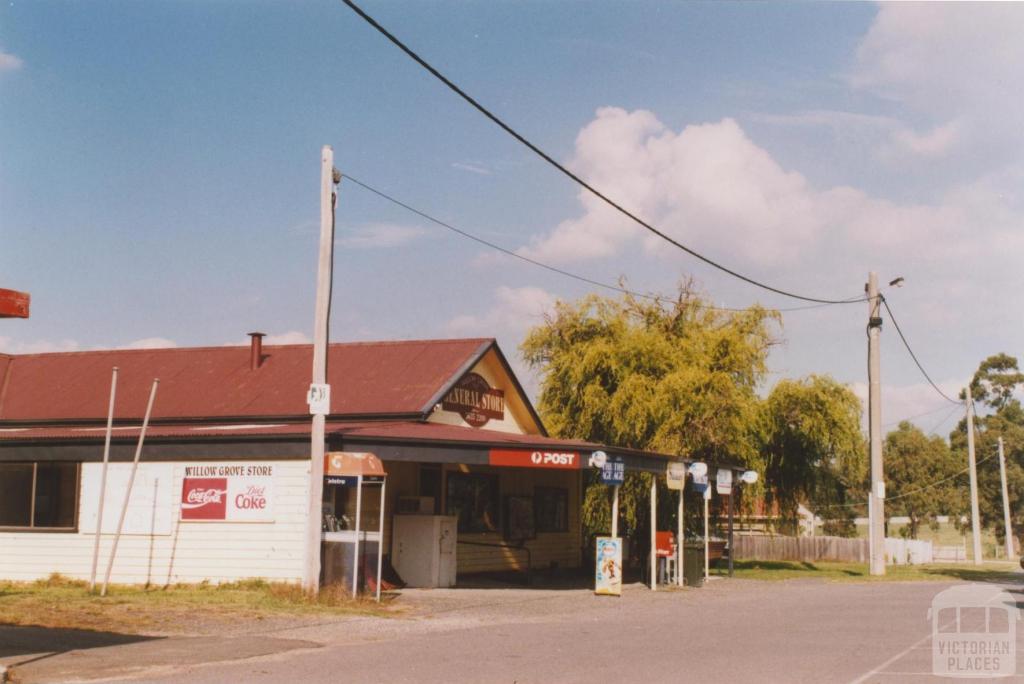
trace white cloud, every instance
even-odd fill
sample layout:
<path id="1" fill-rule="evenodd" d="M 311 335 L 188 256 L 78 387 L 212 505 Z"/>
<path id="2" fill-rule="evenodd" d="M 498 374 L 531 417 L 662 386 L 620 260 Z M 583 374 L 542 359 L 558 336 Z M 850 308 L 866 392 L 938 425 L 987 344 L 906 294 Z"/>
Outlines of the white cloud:
<path id="1" fill-rule="evenodd" d="M 834 110 L 809 110 L 792 114 L 755 114 L 752 120 L 778 126 L 827 128 L 838 134 L 847 135 L 856 140 L 865 142 L 878 159 L 888 162 L 902 161 L 908 156 L 917 159 L 936 159 L 962 147 L 965 141 L 964 125 L 961 121 L 953 120 L 920 132 L 893 117 Z"/>
<path id="2" fill-rule="evenodd" d="M 265 345 L 311 344 L 312 340 L 305 332 L 293 330 L 277 334 L 266 334 L 261 342 Z M 247 336 L 242 340 L 230 342 L 226 342 L 223 346 L 248 346 L 251 342 L 251 338 Z"/>
<path id="3" fill-rule="evenodd" d="M 14 71 L 20 69 L 23 65 L 23 60 L 12 54 L 0 51 L 0 72 L 9 71 Z"/>
<path id="4" fill-rule="evenodd" d="M 882 3 L 871 27 L 858 48 L 850 82 L 855 86 L 905 104 L 943 123 L 962 117 L 957 133 L 991 140 L 1024 139 L 1020 124 L 1024 109 L 1024 5 L 1017 3 Z M 925 143 L 925 148 L 942 147 L 942 137 L 949 134 L 939 128 L 937 137 Z"/>
<path id="5" fill-rule="evenodd" d="M 911 129 L 902 127 L 892 132 L 890 145 L 893 150 L 889 153 L 897 157 L 900 152 L 910 153 L 918 157 L 929 158 L 935 158 L 943 156 L 952 150 L 962 139 L 962 126 L 956 120 L 936 127 L 925 133 L 918 133 Z"/>
<path id="6" fill-rule="evenodd" d="M 284 333 L 267 335 L 262 342 L 268 345 L 308 344 L 310 344 L 312 340 L 306 333 L 299 331 L 289 331 Z"/>
<path id="7" fill-rule="evenodd" d="M 882 384 L 881 390 L 882 430 L 883 434 L 895 429 L 899 421 L 908 420 L 927 432 L 934 430 L 936 434 L 945 438 L 958 419 L 964 415 L 963 410 L 945 400 L 928 384 L 923 382 L 904 386 Z M 866 431 L 868 425 L 867 406 L 868 389 L 865 383 L 860 382 L 849 385 L 861 401 L 864 411 L 862 418 L 862 425 Z M 967 383 L 966 380 L 948 380 L 937 383 L 940 389 L 949 396 L 955 398 Z"/>
<path id="8" fill-rule="evenodd" d="M 357 249 L 389 248 L 404 245 L 426 234 L 428 232 L 421 227 L 384 223 L 374 223 L 364 225 L 347 232 L 339 232 L 336 237 L 336 242 L 339 246 Z"/>
<path id="9" fill-rule="evenodd" d="M 0 353 L 16 355 L 21 354 L 31 354 L 61 352 L 78 351 L 82 349 L 80 343 L 74 339 L 52 340 L 37 340 L 26 342 L 19 342 L 10 337 L 0 336 Z"/>
<path id="10" fill-rule="evenodd" d="M 481 164 L 465 162 L 456 162 L 451 164 L 452 167 L 456 169 L 465 171 L 479 175 L 489 176 L 492 172 L 487 168 Z"/>
<path id="11" fill-rule="evenodd" d="M 151 349 L 174 348 L 178 346 L 176 342 L 167 338 L 157 337 L 149 337 L 136 340 L 123 345 L 119 345 L 116 349 Z"/>
<path id="12" fill-rule="evenodd" d="M 767 152 L 753 143 L 734 120 L 687 126 L 678 133 L 669 129 L 647 110 L 630 112 L 608 106 L 598 110 L 597 117 L 580 132 L 571 166 L 584 178 L 619 203 L 684 243 L 704 245 L 726 236 L 729 247 L 751 261 L 770 263 L 792 259 L 795 255 L 788 243 L 812 240 L 819 225 L 813 195 L 803 175 L 782 169 Z M 538 259 L 564 261 L 612 256 L 642 231 L 637 226 L 585 191 L 580 192 L 584 215 L 560 223 L 549 235 L 533 239 L 520 253 Z M 645 246 L 652 250 L 663 245 L 657 238 L 645 235 Z"/>
<path id="13" fill-rule="evenodd" d="M 684 244 L 746 270 L 814 264 L 817 273 L 861 273 L 868 266 L 881 267 L 891 258 L 902 271 L 912 261 L 952 275 L 973 264 L 998 268 L 1005 279 L 1016 273 L 1011 256 L 1024 248 L 1024 207 L 1017 199 L 1024 172 L 1006 171 L 952 188 L 932 202 L 897 202 L 873 196 L 855 187 L 816 188 L 800 173 L 783 169 L 766 150 L 755 144 L 734 120 L 686 126 L 678 134 L 665 126 L 650 112 L 603 108 L 578 136 L 572 165 L 582 176 L 618 202 Z M 588 193 L 580 192 L 581 215 L 562 222 L 546 234 L 536 235 L 518 253 L 543 261 L 559 263 L 617 256 L 642 243 L 649 251 L 669 253 L 669 246 L 624 218 Z M 956 142 L 958 126 L 941 126 L 921 136 L 887 119 L 864 117 L 860 124 L 887 128 L 918 155 L 939 155 Z M 806 121 L 827 121 L 834 113 L 817 113 Z"/>
<path id="14" fill-rule="evenodd" d="M 495 289 L 495 301 L 487 312 L 481 315 L 460 315 L 450 320 L 446 325 L 447 334 L 463 336 L 482 336 L 491 337 L 506 336 L 516 339 L 522 339 L 529 328 L 543 322 L 545 314 L 553 310 L 556 300 L 555 296 L 538 287 L 527 287 L 515 288 L 502 286 Z"/>

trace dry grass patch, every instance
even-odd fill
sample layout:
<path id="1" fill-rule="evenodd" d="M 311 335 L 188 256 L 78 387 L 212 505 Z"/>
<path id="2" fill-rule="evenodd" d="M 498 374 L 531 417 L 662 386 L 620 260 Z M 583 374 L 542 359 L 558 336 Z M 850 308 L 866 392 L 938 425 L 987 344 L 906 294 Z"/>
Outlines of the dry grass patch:
<path id="1" fill-rule="evenodd" d="M 84 629 L 139 634 L 157 634 L 208 633 L 251 628 L 253 623 L 307 619 L 318 616 L 362 615 L 371 616 L 395 615 L 395 608 L 367 599 L 352 599 L 339 587 L 327 587 L 315 598 L 308 596 L 295 584 L 250 580 L 221 584 L 172 585 L 167 587 L 150 587 L 123 585 L 110 586 L 106 597 L 89 592 L 86 582 L 53 575 L 47 579 L 29 583 L 0 582 L 0 623 L 74 629 Z"/>

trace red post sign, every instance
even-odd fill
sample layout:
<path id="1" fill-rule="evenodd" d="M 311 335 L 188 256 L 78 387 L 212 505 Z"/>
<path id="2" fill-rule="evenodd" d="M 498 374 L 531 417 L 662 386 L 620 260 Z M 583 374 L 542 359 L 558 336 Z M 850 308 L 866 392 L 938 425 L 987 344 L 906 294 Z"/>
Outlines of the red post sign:
<path id="1" fill-rule="evenodd" d="M 489 453 L 489 464 L 495 466 L 520 467 L 574 470 L 580 468 L 580 453 L 573 451 L 556 451 L 513 449 L 491 449 Z"/>

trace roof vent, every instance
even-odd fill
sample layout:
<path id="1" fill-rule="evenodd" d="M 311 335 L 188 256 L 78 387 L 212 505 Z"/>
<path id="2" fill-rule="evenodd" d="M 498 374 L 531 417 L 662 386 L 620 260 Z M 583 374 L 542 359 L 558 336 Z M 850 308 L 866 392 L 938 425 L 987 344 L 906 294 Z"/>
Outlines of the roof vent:
<path id="1" fill-rule="evenodd" d="M 263 359 L 262 350 L 262 339 L 266 333 L 258 332 L 248 332 L 251 339 L 250 352 L 250 369 L 253 370 L 260 368 Z"/>

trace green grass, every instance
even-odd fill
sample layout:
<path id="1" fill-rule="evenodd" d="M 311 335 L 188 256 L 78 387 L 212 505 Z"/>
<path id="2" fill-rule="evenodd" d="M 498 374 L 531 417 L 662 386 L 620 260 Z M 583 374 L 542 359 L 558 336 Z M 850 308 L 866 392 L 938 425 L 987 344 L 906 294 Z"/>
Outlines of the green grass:
<path id="1" fill-rule="evenodd" d="M 967 564 L 943 564 L 886 566 L 886 576 L 874 577 L 869 574 L 867 564 L 823 561 L 816 562 L 743 560 L 735 562 L 735 577 L 762 580 L 784 580 L 800 578 L 810 578 L 834 581 L 950 581 L 1005 582 L 1024 583 L 1024 577 L 1016 563 L 988 562 L 980 568 Z M 727 574 L 723 568 L 714 574 Z"/>
<path id="2" fill-rule="evenodd" d="M 53 575 L 47 579 L 29 583 L 0 582 L 0 623 L 74 629 L 84 629 L 131 633 L 207 633 L 240 620 L 257 621 L 273 618 L 347 614 L 386 615 L 394 611 L 371 600 L 353 600 L 341 588 L 327 587 L 315 598 L 307 596 L 298 585 L 251 580 L 222 584 L 174 585 L 162 588 L 122 585 L 111 585 L 105 598 L 89 592 L 86 582 Z"/>

